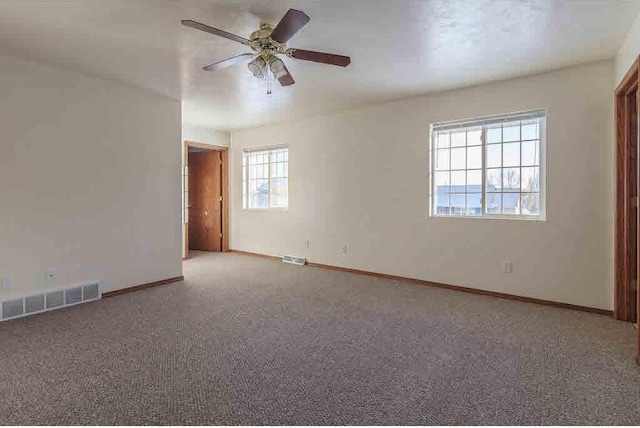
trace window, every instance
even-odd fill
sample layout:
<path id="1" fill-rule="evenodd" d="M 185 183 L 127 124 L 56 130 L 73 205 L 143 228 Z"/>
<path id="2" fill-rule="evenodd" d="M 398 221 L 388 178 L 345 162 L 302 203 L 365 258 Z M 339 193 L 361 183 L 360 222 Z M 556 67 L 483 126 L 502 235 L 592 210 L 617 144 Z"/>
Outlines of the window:
<path id="1" fill-rule="evenodd" d="M 545 216 L 544 195 L 544 154 L 545 110 L 537 110 L 529 112 L 463 121 L 433 124 L 431 128 L 430 210 L 431 216 L 453 216 L 526 219 L 542 220 Z"/>
<path id="2" fill-rule="evenodd" d="M 245 150 L 243 154 L 243 209 L 286 209 L 288 205 L 288 149 L 285 145 L 268 148 Z"/>

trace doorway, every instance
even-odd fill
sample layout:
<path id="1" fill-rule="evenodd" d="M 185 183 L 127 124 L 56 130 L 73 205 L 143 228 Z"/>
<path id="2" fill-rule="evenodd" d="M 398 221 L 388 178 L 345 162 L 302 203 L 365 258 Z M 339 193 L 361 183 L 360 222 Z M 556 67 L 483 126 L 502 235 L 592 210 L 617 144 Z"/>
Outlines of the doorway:
<path id="1" fill-rule="evenodd" d="M 638 290 L 640 258 L 639 247 L 639 227 L 640 221 L 639 195 L 640 183 L 638 125 L 638 108 L 640 79 L 639 68 L 640 57 L 634 63 L 616 89 L 615 98 L 616 164 L 616 203 L 615 226 L 615 282 L 614 317 L 619 320 L 637 323 L 640 310 L 640 297 Z M 640 328 L 638 330 L 636 358 L 640 364 Z"/>
<path id="2" fill-rule="evenodd" d="M 221 252 L 229 252 L 228 215 L 228 148 L 187 141 L 184 143 L 183 204 L 184 208 L 183 223 L 184 245 L 183 258 L 188 259 L 190 250 Z"/>

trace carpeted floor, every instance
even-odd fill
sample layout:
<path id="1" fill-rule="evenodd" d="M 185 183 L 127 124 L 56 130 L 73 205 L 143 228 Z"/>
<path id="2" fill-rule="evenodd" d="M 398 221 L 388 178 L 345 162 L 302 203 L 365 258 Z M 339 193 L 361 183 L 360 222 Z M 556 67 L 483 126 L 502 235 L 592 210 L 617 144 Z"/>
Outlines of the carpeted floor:
<path id="1" fill-rule="evenodd" d="M 634 363 L 634 327 L 603 316 L 511 301 L 309 267 L 299 267 L 243 255 L 202 253 L 185 263 L 185 282 L 158 287 L 67 309 L 0 324 L 0 424 L 312 424 L 640 424 L 640 367 Z"/>

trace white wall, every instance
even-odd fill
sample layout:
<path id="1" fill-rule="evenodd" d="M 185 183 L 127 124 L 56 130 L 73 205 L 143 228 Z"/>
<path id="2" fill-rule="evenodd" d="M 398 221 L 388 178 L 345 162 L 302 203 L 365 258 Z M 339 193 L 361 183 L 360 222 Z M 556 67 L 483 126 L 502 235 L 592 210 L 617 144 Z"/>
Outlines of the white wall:
<path id="1" fill-rule="evenodd" d="M 146 91 L 47 67 L 5 56 L 0 56 L 0 248 L 0 277 L 13 276 L 15 283 L 15 290 L 0 290 L 0 297 L 30 292 L 97 279 L 102 281 L 103 292 L 181 275 L 180 218 L 181 107 L 179 102 Z M 56 268 L 58 280 L 52 284 L 45 282 L 46 268 Z"/>
<path id="2" fill-rule="evenodd" d="M 614 74 L 613 60 L 533 76 L 436 94 L 296 122 L 233 132 L 231 150 L 231 248 L 270 255 L 296 254 L 308 257 L 310 261 L 606 309 L 612 309 L 613 249 L 613 188 L 612 97 Z M 428 218 L 427 179 L 429 123 L 525 110 L 547 108 L 547 222 L 470 219 Z M 242 211 L 241 160 L 243 148 L 264 146 L 287 143 L 290 151 L 290 209 L 286 212 Z M 501 272 L 501 260 L 512 260 L 514 272 L 506 275 Z M 346 244 L 349 252 L 341 255 L 340 248 Z M 307 237 L 312 242 L 308 250 L 304 244 Z"/>
<path id="3" fill-rule="evenodd" d="M 196 142 L 213 145 L 227 147 L 230 145 L 230 133 L 228 132 L 220 131 L 195 125 L 183 124 L 182 127 L 182 140 L 187 141 Z"/>
<path id="4" fill-rule="evenodd" d="M 635 21 L 617 55 L 615 61 L 615 77 L 616 85 L 620 82 L 632 64 L 640 55 L 640 13 Z"/>

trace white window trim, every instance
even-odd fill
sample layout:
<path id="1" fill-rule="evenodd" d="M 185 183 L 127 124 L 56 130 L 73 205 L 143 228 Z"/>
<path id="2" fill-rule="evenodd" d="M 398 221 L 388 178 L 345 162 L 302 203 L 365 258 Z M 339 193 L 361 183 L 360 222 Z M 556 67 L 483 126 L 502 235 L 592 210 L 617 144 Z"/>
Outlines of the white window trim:
<path id="1" fill-rule="evenodd" d="M 287 207 L 250 208 L 248 202 L 249 194 L 248 187 L 245 195 L 245 181 L 247 186 L 249 185 L 249 170 L 248 166 L 244 171 L 244 159 L 247 154 L 254 152 L 271 151 L 281 149 L 287 149 L 288 154 L 288 146 L 280 144 L 281 145 L 276 145 L 253 148 L 247 148 L 242 151 L 243 161 L 241 164 L 241 169 L 243 169 L 242 196 L 242 211 L 253 212 L 266 212 L 270 211 L 279 212 L 287 212 L 289 209 L 289 191 L 287 190 Z M 267 180 L 271 181 L 270 174 L 271 162 L 268 162 L 267 167 Z M 288 156 L 287 165 L 287 189 L 290 189 L 288 185 L 289 181 L 289 163 L 290 159 Z"/>
<path id="2" fill-rule="evenodd" d="M 540 184 L 539 197 L 540 215 L 510 214 L 484 214 L 484 202 L 486 198 L 486 188 L 485 184 L 486 176 L 486 149 L 487 145 L 483 137 L 482 149 L 482 191 L 483 211 L 481 215 L 466 215 L 438 214 L 435 212 L 434 201 L 435 197 L 434 190 L 435 160 L 435 134 L 433 130 L 435 123 L 430 125 L 429 130 L 428 163 L 429 167 L 428 176 L 428 216 L 431 218 L 474 220 L 511 220 L 540 222 L 544 222 L 548 221 L 546 186 L 546 156 L 547 122 L 548 118 L 546 109 L 534 109 L 536 110 L 518 112 L 503 114 L 445 122 L 436 122 L 439 124 L 454 124 L 459 123 L 461 127 L 471 122 L 483 122 L 498 119 L 506 119 L 512 116 L 526 115 L 528 113 L 538 111 L 544 111 L 544 115 L 540 121 L 539 140 L 539 153 L 540 157 L 539 164 Z"/>

